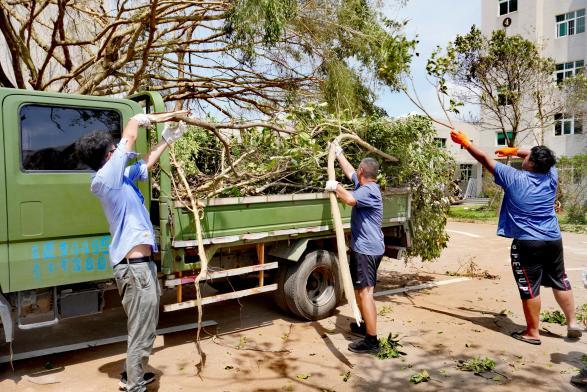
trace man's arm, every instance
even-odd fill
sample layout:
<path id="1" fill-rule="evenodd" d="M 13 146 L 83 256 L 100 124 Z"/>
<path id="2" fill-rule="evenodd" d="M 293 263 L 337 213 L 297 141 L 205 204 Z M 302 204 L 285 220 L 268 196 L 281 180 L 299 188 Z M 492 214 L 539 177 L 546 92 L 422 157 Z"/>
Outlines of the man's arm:
<path id="1" fill-rule="evenodd" d="M 487 154 L 475 146 L 471 144 L 467 148 L 466 146 L 467 151 L 479 162 L 491 173 L 493 174 L 495 169 L 496 161 L 488 156 Z"/>
<path id="2" fill-rule="evenodd" d="M 526 156 L 530 155 L 531 151 L 528 149 L 517 149 L 517 151 L 516 155 L 520 158 L 524 159 Z"/>
<path id="3" fill-rule="evenodd" d="M 357 202 L 352 193 L 344 188 L 341 184 L 338 184 L 336 188 L 336 194 L 339 199 L 345 204 L 350 206 L 354 206 L 358 203 Z"/>
<path id="4" fill-rule="evenodd" d="M 461 145 L 480 163 L 491 173 L 493 174 L 495 169 L 496 161 L 490 157 L 485 153 L 471 143 L 466 134 L 459 131 L 451 130 L 450 136 L 453 141 L 454 142 Z"/>
<path id="5" fill-rule="evenodd" d="M 127 141 L 125 145 L 125 151 L 129 152 L 133 151 L 134 146 L 137 139 L 139 126 L 148 126 L 149 124 L 148 119 L 144 119 L 138 115 L 131 118 L 123 129 L 122 138 L 125 138 Z"/>
<path id="6" fill-rule="evenodd" d="M 159 159 L 162 154 L 169 145 L 168 145 L 166 141 L 161 141 L 146 154 L 143 158 L 143 159 L 146 164 L 148 170 L 150 170 Z"/>
<path id="7" fill-rule="evenodd" d="M 172 124 L 167 123 L 162 133 L 162 140 L 143 157 L 144 162 L 146 163 L 147 169 L 151 169 L 158 160 L 167 147 L 172 144 L 176 141 L 184 134 L 187 129 L 185 124 L 182 122 Z"/>
<path id="8" fill-rule="evenodd" d="M 341 152 L 337 155 L 337 160 L 346 177 L 350 180 L 352 181 L 352 176 L 355 171 L 354 167 L 350 164 L 344 155 L 341 150 Z"/>

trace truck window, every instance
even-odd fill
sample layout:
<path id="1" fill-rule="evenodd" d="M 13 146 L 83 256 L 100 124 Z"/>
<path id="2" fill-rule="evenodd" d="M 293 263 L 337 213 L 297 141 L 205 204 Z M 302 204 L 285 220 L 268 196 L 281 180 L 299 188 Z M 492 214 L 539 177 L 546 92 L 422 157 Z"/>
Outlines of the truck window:
<path id="1" fill-rule="evenodd" d="M 31 104 L 20 107 L 21 154 L 22 164 L 22 169 L 26 171 L 86 171 L 90 169 L 79 160 L 75 152 L 75 142 L 85 134 L 95 131 L 110 132 L 116 141 L 121 138 L 122 118 L 120 112 L 112 109 L 90 109 L 84 108 Z"/>

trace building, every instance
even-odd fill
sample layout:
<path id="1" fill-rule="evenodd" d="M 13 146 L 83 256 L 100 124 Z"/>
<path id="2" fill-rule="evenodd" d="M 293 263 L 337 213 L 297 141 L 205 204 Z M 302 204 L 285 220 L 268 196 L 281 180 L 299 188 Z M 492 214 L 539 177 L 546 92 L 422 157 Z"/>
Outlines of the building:
<path id="1" fill-rule="evenodd" d="M 560 81 L 565 78 L 585 71 L 585 63 L 587 59 L 587 45 L 586 18 L 587 0 L 482 0 L 481 32 L 488 37 L 494 30 L 505 29 L 508 35 L 518 34 L 536 43 L 541 50 L 542 56 L 554 59 L 556 63 L 556 71 L 553 77 Z M 582 153 L 587 153 L 587 123 L 584 118 L 560 113 L 554 117 L 555 123 L 544 132 L 544 144 L 553 150 L 557 156 L 571 156 Z M 481 131 L 479 143 L 484 151 L 493 153 L 495 149 L 505 145 L 505 136 L 500 132 Z M 538 139 L 531 131 L 520 136 L 516 144 L 522 147 L 530 147 L 537 144 Z"/>
<path id="2" fill-rule="evenodd" d="M 437 132 L 436 140 L 439 146 L 446 148 L 448 153 L 454 158 L 457 165 L 457 169 L 455 175 L 455 179 L 459 186 L 464 197 L 477 197 L 481 194 L 482 188 L 482 167 L 465 149 L 451 141 L 450 134 L 450 129 L 434 122 L 434 126 Z M 478 142 L 480 135 L 478 128 L 474 125 L 468 123 L 452 121 L 455 129 L 465 132 L 473 143 Z"/>

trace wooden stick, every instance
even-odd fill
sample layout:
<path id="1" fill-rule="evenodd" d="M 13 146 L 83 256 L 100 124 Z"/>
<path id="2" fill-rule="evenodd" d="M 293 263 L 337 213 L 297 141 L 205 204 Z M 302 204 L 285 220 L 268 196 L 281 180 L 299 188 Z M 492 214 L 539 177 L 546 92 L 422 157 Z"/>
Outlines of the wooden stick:
<path id="1" fill-rule="evenodd" d="M 265 244 L 263 243 L 259 243 L 261 244 L 257 244 L 257 249 L 258 261 L 259 265 L 264 265 L 265 261 Z M 264 270 L 260 268 L 259 273 L 259 287 L 263 287 L 264 283 Z"/>
<path id="2" fill-rule="evenodd" d="M 329 192 L 332 217 L 334 222 L 340 274 L 343 285 L 345 296 L 351 308 L 357 324 L 360 324 L 362 317 L 356 302 L 347 256 L 345 239 L 343 225 L 337 199 L 335 192 Z M 357 136 L 352 134 L 339 134 L 330 145 L 328 153 L 328 180 L 336 180 L 334 163 L 336 156 L 334 147 L 344 139 L 352 139 L 356 143 L 367 150 L 380 156 L 387 160 L 394 162 L 398 162 L 398 159 L 379 150 L 367 143 Z"/>

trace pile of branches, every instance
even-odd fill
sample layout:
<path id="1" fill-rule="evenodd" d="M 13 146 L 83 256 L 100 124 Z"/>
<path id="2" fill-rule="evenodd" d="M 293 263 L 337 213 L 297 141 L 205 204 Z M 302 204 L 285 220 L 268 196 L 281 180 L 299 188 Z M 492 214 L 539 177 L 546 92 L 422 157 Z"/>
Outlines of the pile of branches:
<path id="1" fill-rule="evenodd" d="M 246 124 L 236 129 L 230 124 L 217 124 L 213 133 L 207 123 L 204 127 L 191 125 L 182 139 L 178 141 L 172 152 L 172 161 L 181 166 L 193 192 L 199 198 L 263 195 L 322 191 L 327 176 L 326 171 L 327 145 L 342 129 L 356 128 L 362 124 L 356 120 L 343 122 L 330 119 L 314 123 L 312 127 L 306 128 L 307 122 L 298 122 L 295 128 L 286 124 L 291 122 L 287 120 L 281 124 L 269 123 Z M 303 116 L 313 111 L 315 107 L 311 106 L 296 114 Z M 176 198 L 185 199 L 187 195 L 177 191 Z M 178 182 L 177 172 L 173 170 L 174 181 Z"/>

